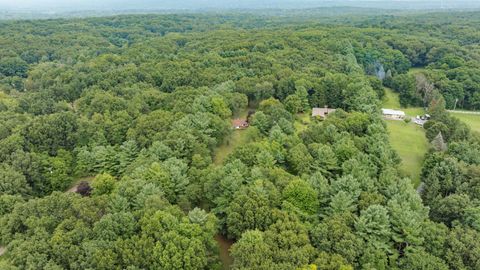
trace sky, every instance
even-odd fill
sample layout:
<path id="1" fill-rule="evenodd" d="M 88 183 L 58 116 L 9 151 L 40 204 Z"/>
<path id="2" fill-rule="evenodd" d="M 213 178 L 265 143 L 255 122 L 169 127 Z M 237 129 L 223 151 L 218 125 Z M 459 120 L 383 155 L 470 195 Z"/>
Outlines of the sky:
<path id="1" fill-rule="evenodd" d="M 228 9 L 233 8 L 237 9 L 260 8 L 302 8 L 328 6 L 354 6 L 388 8 L 409 8 L 413 9 L 434 8 L 462 8 L 473 7 L 480 8 L 480 0 L 0 0 L 0 11 L 5 10 L 67 11 L 98 10 L 157 9 Z"/>

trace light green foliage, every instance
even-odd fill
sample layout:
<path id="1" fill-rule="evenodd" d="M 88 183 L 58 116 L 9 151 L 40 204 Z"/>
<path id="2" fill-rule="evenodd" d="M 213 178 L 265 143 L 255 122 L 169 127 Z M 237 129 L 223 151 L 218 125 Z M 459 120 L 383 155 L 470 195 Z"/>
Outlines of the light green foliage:
<path id="1" fill-rule="evenodd" d="M 237 191 L 234 195 L 233 200 L 228 207 L 226 211 L 226 221 L 228 236 L 233 239 L 238 239 L 246 230 L 265 230 L 273 221 L 273 208 L 278 204 L 279 196 L 278 192 L 274 186 L 269 182 L 256 182 L 249 186 Z"/>
<path id="2" fill-rule="evenodd" d="M 294 180 L 288 184 L 285 188 L 283 192 L 283 199 L 301 210 L 307 214 L 313 215 L 317 212 L 318 206 L 319 208 L 318 196 L 317 192 L 310 186 L 310 184 L 302 180 Z"/>
<path id="3" fill-rule="evenodd" d="M 273 266 L 269 245 L 265 242 L 263 233 L 257 230 L 252 231 L 248 231 L 243 234 L 241 239 L 235 244 L 233 246 L 231 251 L 232 255 L 235 259 L 232 268 L 235 269 L 250 269 L 254 268 L 256 269 L 263 270 L 271 269 Z"/>
<path id="4" fill-rule="evenodd" d="M 94 195 L 102 195 L 111 193 L 115 187 L 116 181 L 114 177 L 108 174 L 101 174 L 96 176 L 93 180 L 92 184 L 93 192 Z"/>
<path id="5" fill-rule="evenodd" d="M 361 212 L 359 219 L 356 223 L 355 227 L 361 237 L 370 245 L 372 245 L 376 248 L 386 250 L 389 248 L 387 244 L 391 233 L 389 228 L 390 224 L 388 212 L 385 208 L 379 205 L 373 205 Z"/>
<path id="6" fill-rule="evenodd" d="M 0 195 L 17 195 L 15 194 L 23 195 L 27 195 L 30 189 L 26 181 L 25 176 L 20 173 L 16 171 L 11 167 L 6 165 L 0 166 Z"/>

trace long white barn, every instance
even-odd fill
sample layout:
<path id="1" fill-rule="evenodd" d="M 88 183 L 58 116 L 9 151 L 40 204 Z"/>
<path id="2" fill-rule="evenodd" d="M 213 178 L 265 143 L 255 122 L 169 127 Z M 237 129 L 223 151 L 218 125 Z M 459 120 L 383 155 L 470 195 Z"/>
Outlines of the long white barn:
<path id="1" fill-rule="evenodd" d="M 382 109 L 382 113 L 385 118 L 394 119 L 404 119 L 405 117 L 405 112 L 397 110 L 389 109 Z"/>

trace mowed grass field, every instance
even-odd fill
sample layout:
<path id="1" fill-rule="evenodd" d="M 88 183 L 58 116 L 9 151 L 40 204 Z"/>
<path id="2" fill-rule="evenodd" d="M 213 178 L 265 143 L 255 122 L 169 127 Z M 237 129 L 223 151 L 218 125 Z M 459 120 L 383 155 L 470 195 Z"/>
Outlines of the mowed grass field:
<path id="1" fill-rule="evenodd" d="M 411 178 L 415 186 L 420 185 L 420 175 L 423 162 L 424 156 L 429 146 L 428 142 L 427 142 L 423 128 L 413 123 L 405 123 L 404 121 L 386 120 L 389 134 L 390 143 L 399 155 L 402 160 L 401 171 L 404 175 Z"/>
<path id="2" fill-rule="evenodd" d="M 451 115 L 459 119 L 468 125 L 472 130 L 472 131 L 480 133 L 480 114 L 470 114 L 460 113 L 450 112 Z"/>
<path id="3" fill-rule="evenodd" d="M 401 169 L 400 167 L 402 173 L 412 179 L 415 186 L 420 185 L 420 175 L 424 157 L 429 145 L 424 132 L 423 128 L 411 122 L 406 124 L 404 121 L 392 120 L 386 120 L 389 136 L 390 143 L 399 155 L 402 160 Z M 425 113 L 423 108 L 418 107 L 406 108 L 402 108 L 399 102 L 398 94 L 394 92 L 390 89 L 386 88 L 382 106 L 383 108 L 396 109 L 404 111 L 408 117 L 414 117 Z"/>

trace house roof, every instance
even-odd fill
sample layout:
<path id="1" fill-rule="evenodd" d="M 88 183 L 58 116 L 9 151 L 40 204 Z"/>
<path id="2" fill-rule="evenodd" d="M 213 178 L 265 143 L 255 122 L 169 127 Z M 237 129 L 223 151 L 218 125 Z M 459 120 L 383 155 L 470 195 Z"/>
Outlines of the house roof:
<path id="1" fill-rule="evenodd" d="M 385 115 L 390 115 L 405 116 L 405 112 L 397 110 L 389 109 L 382 109 L 382 114 Z"/>
<path id="2" fill-rule="evenodd" d="M 337 109 L 325 108 L 313 108 L 312 111 L 312 116 L 316 116 L 325 117 L 330 113 L 334 112 Z"/>
<path id="3" fill-rule="evenodd" d="M 244 119 L 241 119 L 237 118 L 239 119 L 234 119 L 232 122 L 233 126 L 248 126 L 248 122 Z"/>

